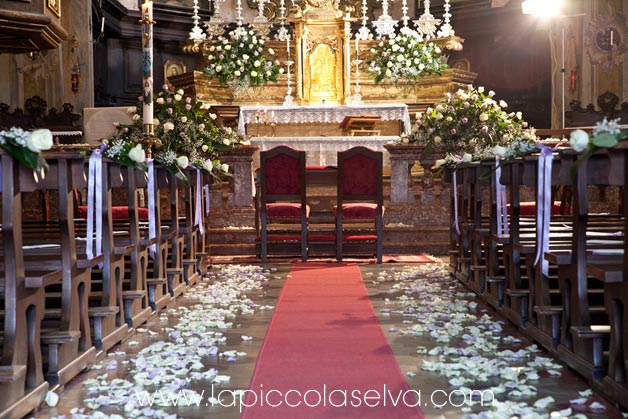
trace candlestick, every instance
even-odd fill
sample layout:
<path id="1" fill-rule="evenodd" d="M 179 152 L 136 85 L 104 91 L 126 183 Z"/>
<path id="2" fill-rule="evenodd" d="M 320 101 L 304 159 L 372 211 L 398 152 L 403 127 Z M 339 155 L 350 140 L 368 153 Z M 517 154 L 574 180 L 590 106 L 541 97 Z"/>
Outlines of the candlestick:
<path id="1" fill-rule="evenodd" d="M 241 0 L 237 0 L 236 6 L 236 10 L 237 14 L 236 21 L 238 26 L 241 26 L 242 24 L 243 19 L 242 14 L 242 2 Z"/>
<path id="2" fill-rule="evenodd" d="M 153 36 L 153 7 L 153 1 L 145 1 L 142 5 L 143 44 L 143 94 L 144 98 L 143 103 L 143 124 L 153 124 Z"/>

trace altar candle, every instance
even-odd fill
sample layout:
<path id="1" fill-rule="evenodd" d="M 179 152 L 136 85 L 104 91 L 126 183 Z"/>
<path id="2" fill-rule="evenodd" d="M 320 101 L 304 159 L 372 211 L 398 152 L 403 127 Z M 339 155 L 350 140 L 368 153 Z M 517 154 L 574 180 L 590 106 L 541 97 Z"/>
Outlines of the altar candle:
<path id="1" fill-rule="evenodd" d="M 614 30 L 610 29 L 610 45 L 612 48 L 613 44 L 613 31 Z"/>
<path id="2" fill-rule="evenodd" d="M 141 7 L 142 11 L 143 33 L 143 94 L 144 98 L 143 103 L 143 124 L 153 124 L 153 36 L 153 1 L 145 1 Z"/>
<path id="3" fill-rule="evenodd" d="M 359 43 L 357 35 L 355 41 L 356 56 L 357 56 L 359 48 Z"/>
<path id="4" fill-rule="evenodd" d="M 286 39 L 287 49 L 287 54 L 289 60 L 290 57 L 290 36 L 288 35 Z"/>
<path id="5" fill-rule="evenodd" d="M 275 111 L 273 111 L 275 110 L 271 111 L 271 118 L 270 122 L 272 123 L 275 123 L 276 122 L 275 115 Z"/>

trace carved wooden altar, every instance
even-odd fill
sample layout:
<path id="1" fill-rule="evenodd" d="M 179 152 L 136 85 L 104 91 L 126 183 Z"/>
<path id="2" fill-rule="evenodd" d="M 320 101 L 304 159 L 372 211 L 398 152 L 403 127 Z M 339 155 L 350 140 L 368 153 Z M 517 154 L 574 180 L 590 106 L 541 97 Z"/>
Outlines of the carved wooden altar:
<path id="1" fill-rule="evenodd" d="M 268 40 L 265 45 L 275 51 L 274 58 L 281 62 L 290 61 L 295 62 L 291 69 L 294 103 L 298 105 L 324 104 L 348 104 L 354 94 L 355 76 L 355 45 L 351 43 L 351 23 L 353 19 L 350 15 L 343 15 L 334 0 L 307 0 L 307 5 L 303 11 L 298 10 L 290 20 L 294 31 L 288 54 L 287 41 Z M 377 47 L 378 39 L 359 42 L 360 80 L 362 100 L 367 103 L 380 103 L 401 102 L 413 105 L 412 112 L 438 102 L 446 93 L 465 87 L 476 79 L 477 74 L 459 69 L 449 69 L 438 75 L 426 76 L 409 85 L 395 85 L 387 80 L 376 84 L 369 76 L 368 63 L 373 57 L 371 49 Z M 201 94 L 204 101 L 214 105 L 281 105 L 284 101 L 287 89 L 287 74 L 281 75 L 278 80 L 261 87 L 235 92 L 230 87 L 220 85 L 216 79 L 210 79 L 200 71 L 194 71 L 168 78 L 169 82 L 177 88 L 184 89 L 187 94 Z M 431 40 L 445 51 L 462 50 L 463 39 L 455 36 Z M 205 55 L 213 41 L 195 40 L 185 46 L 184 51 Z"/>

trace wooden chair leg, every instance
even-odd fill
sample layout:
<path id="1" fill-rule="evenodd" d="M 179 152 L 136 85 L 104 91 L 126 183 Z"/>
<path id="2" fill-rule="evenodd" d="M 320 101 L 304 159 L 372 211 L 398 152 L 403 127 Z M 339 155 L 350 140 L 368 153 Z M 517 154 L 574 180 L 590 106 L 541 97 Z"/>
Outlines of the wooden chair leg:
<path id="1" fill-rule="evenodd" d="M 261 251 L 262 263 L 265 264 L 267 263 L 267 254 L 268 250 L 267 235 L 267 218 L 265 212 L 263 215 L 262 213 L 261 247 Z"/>
<path id="2" fill-rule="evenodd" d="M 342 225 L 342 218 L 340 214 L 340 212 L 343 210 L 339 208 L 338 213 L 339 211 L 338 219 L 337 217 L 336 224 L 336 244 L 337 260 L 338 262 L 342 262 L 343 258 L 342 252 L 343 252 L 342 246 L 343 242 Z"/>
<path id="3" fill-rule="evenodd" d="M 306 262 L 307 260 L 307 222 L 304 216 L 303 215 L 301 222 L 301 254 L 302 262 Z"/>

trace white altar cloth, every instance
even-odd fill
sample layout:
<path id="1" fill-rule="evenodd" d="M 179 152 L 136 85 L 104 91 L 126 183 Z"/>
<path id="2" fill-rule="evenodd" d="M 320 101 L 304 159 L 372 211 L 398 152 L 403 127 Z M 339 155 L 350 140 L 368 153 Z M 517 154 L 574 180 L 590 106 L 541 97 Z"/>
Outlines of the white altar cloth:
<path id="1" fill-rule="evenodd" d="M 378 151 L 384 151 L 384 166 L 388 165 L 389 157 L 383 146 L 387 143 L 400 140 L 398 136 L 340 136 L 338 137 L 255 137 L 250 139 L 251 143 L 258 146 L 262 152 L 280 145 L 286 145 L 298 150 L 302 150 L 306 151 L 306 164 L 312 166 L 333 166 L 337 165 L 337 153 L 356 146 L 363 146 Z M 255 167 L 259 167 L 259 157 L 257 154 L 254 161 Z"/>
<path id="2" fill-rule="evenodd" d="M 409 134 L 411 130 L 411 124 L 407 104 L 368 104 L 364 105 L 339 106 L 333 105 L 307 106 L 240 106 L 238 133 L 246 135 L 246 126 L 251 123 L 263 123 L 264 111 L 268 123 L 274 122 L 278 124 L 303 123 L 341 123 L 347 115 L 372 114 L 380 116 L 382 121 L 397 120 L 403 122 L 403 132 Z"/>

